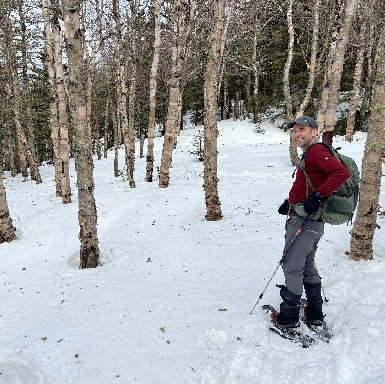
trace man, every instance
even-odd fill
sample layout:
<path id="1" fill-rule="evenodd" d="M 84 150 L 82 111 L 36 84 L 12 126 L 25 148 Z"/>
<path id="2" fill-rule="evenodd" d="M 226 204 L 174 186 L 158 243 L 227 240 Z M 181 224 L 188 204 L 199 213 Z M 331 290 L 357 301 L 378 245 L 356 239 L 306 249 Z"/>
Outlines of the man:
<path id="1" fill-rule="evenodd" d="M 283 301 L 280 306 L 280 313 L 271 316 L 277 326 L 290 328 L 298 326 L 301 295 L 304 287 L 307 300 L 306 317 L 307 322 L 312 325 L 322 325 L 324 316 L 322 310 L 321 281 L 314 261 L 317 245 L 324 232 L 324 224 L 321 219 L 320 202 L 338 188 L 350 177 L 350 173 L 344 165 L 330 154 L 329 149 L 322 145 L 312 145 L 318 141 L 318 125 L 312 117 L 302 116 L 287 124 L 288 128 L 292 129 L 292 134 L 297 146 L 301 148 L 306 159 L 306 172 L 315 190 L 310 185 L 302 169 L 297 167 L 295 179 L 288 197 L 278 209 L 279 213 L 287 216 L 284 253 L 282 266 L 285 278 L 285 286 L 280 286 L 280 295 Z"/>

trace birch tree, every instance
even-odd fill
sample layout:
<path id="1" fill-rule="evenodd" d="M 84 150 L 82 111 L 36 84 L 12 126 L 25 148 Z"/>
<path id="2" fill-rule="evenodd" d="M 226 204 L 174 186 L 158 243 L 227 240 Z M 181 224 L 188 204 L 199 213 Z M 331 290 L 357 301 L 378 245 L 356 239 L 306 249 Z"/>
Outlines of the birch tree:
<path id="1" fill-rule="evenodd" d="M 373 61 L 374 63 L 373 56 L 374 49 L 376 39 L 374 37 L 374 32 L 375 26 L 370 22 L 369 29 L 369 33 L 367 37 L 366 43 L 367 47 L 366 52 L 366 78 L 363 85 L 364 89 L 364 93 L 360 109 L 360 119 L 361 121 L 365 120 L 369 112 L 369 107 L 371 100 L 372 95 L 373 77 Z"/>
<path id="2" fill-rule="evenodd" d="M 359 0 L 348 0 L 345 9 L 345 16 L 340 36 L 338 38 L 331 71 L 329 93 L 326 108 L 324 127 L 322 137 L 322 141 L 327 145 L 332 146 L 332 141 L 337 108 L 339 97 L 340 87 L 344 61 L 345 53 L 348 44 L 353 23 L 358 6 Z"/>
<path id="3" fill-rule="evenodd" d="M 147 160 L 146 169 L 146 181 L 151 182 L 153 181 L 154 146 L 154 133 L 156 122 L 156 101 L 157 79 L 159 60 L 161 40 L 160 13 L 161 0 L 156 0 L 154 6 L 154 42 L 153 46 L 154 50 L 150 78 L 150 98 L 149 102 L 150 106 L 149 119 L 149 125 L 147 134 L 148 140 Z"/>
<path id="4" fill-rule="evenodd" d="M 178 134 L 181 121 L 182 99 L 182 86 L 181 82 L 183 75 L 183 67 L 185 56 L 186 44 L 194 17 L 195 11 L 195 1 L 192 1 L 190 7 L 188 0 L 175 0 L 173 5 L 172 14 L 172 18 L 173 38 L 171 50 L 171 78 L 169 81 L 170 90 L 169 91 L 169 101 L 164 139 L 162 153 L 159 182 L 159 187 L 164 188 L 168 187 L 170 178 L 169 171 L 172 160 L 172 151 L 175 144 L 175 138 Z M 186 14 L 190 8 L 190 15 L 189 24 L 186 28 Z"/>
<path id="5" fill-rule="evenodd" d="M 128 152 L 126 149 L 126 155 L 127 175 L 130 187 L 135 188 L 134 174 L 135 162 L 135 110 L 136 92 L 137 70 L 136 61 L 137 63 L 137 15 L 139 8 L 139 0 L 130 0 L 131 22 L 131 29 L 130 38 L 131 42 L 130 47 L 130 68 L 131 66 L 129 81 L 129 95 L 128 112 L 129 110 L 128 119 L 128 130 L 127 134 Z"/>
<path id="6" fill-rule="evenodd" d="M 290 87 L 290 82 L 289 78 L 291 65 L 293 59 L 294 45 L 295 39 L 292 14 L 293 12 L 293 0 L 289 0 L 287 12 L 287 21 L 289 38 L 288 47 L 288 53 L 287 58 L 284 69 L 283 84 L 283 89 L 285 98 L 286 110 L 287 117 L 288 121 L 292 121 L 294 119 L 293 112 L 293 106 Z M 290 139 L 289 152 L 292 165 L 295 165 L 299 163 L 299 159 L 296 145 L 294 139 L 292 135 L 290 135 Z"/>
<path id="7" fill-rule="evenodd" d="M 217 161 L 217 139 L 218 135 L 217 122 L 217 102 L 218 80 L 218 70 L 222 55 L 221 46 L 225 15 L 225 0 L 214 0 L 211 5 L 210 12 L 210 17 L 211 33 L 208 40 L 210 44 L 208 50 L 206 71 L 205 75 L 204 96 L 205 115 L 204 118 L 204 185 L 206 208 L 207 213 L 205 217 L 209 221 L 217 221 L 222 219 L 222 214 L 218 192 Z"/>
<path id="8" fill-rule="evenodd" d="M 73 119 L 74 131 L 74 136 L 73 143 L 75 159 L 75 166 L 77 174 L 78 202 L 79 207 L 78 216 L 80 228 L 79 238 L 80 240 L 80 268 L 93 268 L 97 266 L 99 257 L 99 250 L 97 234 L 97 214 L 94 196 L 94 187 L 91 133 L 87 123 L 87 99 L 86 90 L 87 68 L 84 62 L 83 32 L 80 23 L 80 10 L 82 6 L 82 0 L 75 1 L 71 0 L 63 0 L 62 4 L 64 20 L 66 50 L 68 59 L 69 73 L 69 82 L 70 104 Z"/>
<path id="9" fill-rule="evenodd" d="M 360 198 L 357 210 L 357 214 L 352 231 L 350 249 L 350 258 L 354 260 L 371 259 L 373 251 L 372 246 L 375 230 L 379 227 L 376 221 L 379 208 L 379 198 L 381 182 L 383 158 L 385 145 L 385 129 L 384 125 L 385 117 L 385 28 L 383 28 L 376 55 L 377 65 L 376 79 L 374 85 L 374 92 L 368 131 L 361 171 L 361 179 Z"/>
<path id="10" fill-rule="evenodd" d="M 48 70 L 51 100 L 50 113 L 51 137 L 53 146 L 55 171 L 56 195 L 61 197 L 64 204 L 71 203 L 71 194 L 69 167 L 69 141 L 67 109 L 64 72 L 62 58 L 62 50 L 60 40 L 60 28 L 58 16 L 59 9 L 52 4 L 51 0 L 42 0 L 44 23 L 46 54 L 47 57 L 46 62 Z"/>
<path id="11" fill-rule="evenodd" d="M 5 5 L 3 0 L 0 3 L 0 46 L 4 65 L 3 69 L 6 75 L 4 82 L 5 89 L 7 96 L 9 105 L 12 111 L 13 122 L 16 129 L 21 171 L 24 177 L 28 176 L 27 168 L 29 163 L 31 174 L 31 178 L 38 183 L 42 182 L 36 159 L 24 131 L 22 117 L 22 101 L 20 87 L 20 81 L 18 71 L 16 48 L 14 42 L 12 22 L 10 16 L 11 11 L 9 7 Z"/>
<path id="12" fill-rule="evenodd" d="M 116 25 L 117 45 L 118 76 L 117 83 L 117 98 L 119 114 L 119 123 L 123 137 L 125 149 L 125 161 L 127 172 L 127 178 L 131 178 L 131 172 L 129 171 L 130 161 L 130 157 L 132 154 L 129 129 L 129 119 L 126 108 L 127 102 L 127 94 L 128 92 L 126 83 L 127 61 L 124 50 L 125 46 L 123 28 L 123 23 L 118 0 L 113 0 L 113 14 Z M 131 185 L 131 180 L 129 180 L 129 181 Z"/>
<path id="13" fill-rule="evenodd" d="M 359 43 L 357 48 L 356 63 L 355 67 L 354 76 L 353 88 L 351 92 L 350 99 L 347 121 L 346 133 L 345 137 L 346 141 L 351 142 L 353 139 L 356 112 L 359 100 L 361 88 L 362 75 L 363 69 L 364 57 L 366 48 L 365 47 L 364 40 L 366 37 L 366 20 L 361 26 Z"/>
<path id="14" fill-rule="evenodd" d="M 343 9 L 344 0 L 336 0 L 330 10 L 332 23 L 331 28 L 327 28 L 327 30 L 330 34 L 329 41 L 328 39 L 329 45 L 324 72 L 322 89 L 319 102 L 319 107 L 317 113 L 317 118 L 318 128 L 319 134 L 322 134 L 324 127 L 325 116 L 329 93 L 331 76 L 334 56 L 335 56 L 336 45 L 342 28 L 342 23 Z"/>
<path id="15" fill-rule="evenodd" d="M 46 57 L 46 61 L 48 76 L 50 99 L 50 120 L 51 136 L 53 151 L 53 157 L 55 170 L 55 174 L 56 196 L 61 196 L 61 178 L 59 154 L 59 131 L 58 108 L 58 104 L 55 77 L 55 70 L 53 48 L 52 39 L 51 24 L 52 14 L 53 12 L 50 0 L 42 0 L 44 24 L 44 33 Z"/>
<path id="16" fill-rule="evenodd" d="M 308 84 L 306 88 L 305 95 L 302 101 L 296 114 L 296 118 L 304 115 L 305 110 L 309 103 L 313 91 L 316 74 L 317 62 L 318 45 L 319 31 L 319 27 L 320 19 L 319 12 L 321 0 L 315 0 L 313 10 L 313 26 L 312 39 L 311 50 L 310 61 L 308 65 L 309 71 L 309 77 Z"/>

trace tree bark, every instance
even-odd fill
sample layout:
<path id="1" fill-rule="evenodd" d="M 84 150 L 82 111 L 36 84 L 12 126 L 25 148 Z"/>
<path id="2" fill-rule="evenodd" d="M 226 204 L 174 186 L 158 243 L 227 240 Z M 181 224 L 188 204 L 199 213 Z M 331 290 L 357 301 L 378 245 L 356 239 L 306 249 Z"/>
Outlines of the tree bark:
<path id="1" fill-rule="evenodd" d="M 10 53 L 6 42 L 2 38 L 3 52 L 6 52 L 4 56 L 5 67 L 8 74 L 9 83 L 5 80 L 5 88 L 10 106 L 11 105 L 13 113 L 13 118 L 16 129 L 18 143 L 20 163 L 21 170 L 24 177 L 28 177 L 27 164 L 27 157 L 30 163 L 31 171 L 37 184 L 42 182 L 39 170 L 31 149 L 29 145 L 22 126 L 21 115 L 21 103 L 19 87 L 19 81 L 15 63 L 10 58 Z"/>
<path id="2" fill-rule="evenodd" d="M 289 0 L 289 3 L 287 13 L 287 19 L 289 39 L 288 48 L 288 54 L 284 70 L 283 83 L 283 92 L 284 92 L 288 121 L 292 121 L 294 117 L 293 114 L 293 109 L 289 78 L 291 65 L 293 57 L 294 35 L 294 30 L 292 16 L 292 12 L 293 0 Z M 296 144 L 291 134 L 290 139 L 289 152 L 292 165 L 295 165 L 299 163 L 299 159 Z"/>
<path id="3" fill-rule="evenodd" d="M 103 149 L 103 154 L 104 158 L 107 158 L 108 154 L 108 133 L 109 113 L 111 100 L 110 96 L 108 96 L 106 104 L 105 112 L 104 117 L 104 129 L 103 134 L 104 132 L 103 141 L 104 144 Z"/>
<path id="4" fill-rule="evenodd" d="M 10 242 L 16 238 L 16 228 L 12 224 L 12 220 L 9 213 L 8 204 L 6 198 L 6 194 L 3 182 L 2 173 L 2 167 L 0 167 L 0 243 L 6 242 Z"/>
<path id="5" fill-rule="evenodd" d="M 27 164 L 27 159 L 30 165 L 31 177 L 38 184 L 42 182 L 36 159 L 26 137 L 22 123 L 22 101 L 20 91 L 19 77 L 17 69 L 17 61 L 15 48 L 13 40 L 13 26 L 9 14 L 10 10 L 2 5 L 0 11 L 0 44 L 2 49 L 3 69 L 6 75 L 4 85 L 10 107 L 12 111 L 14 124 L 16 129 L 21 169 L 23 177 L 28 177 Z"/>
<path id="6" fill-rule="evenodd" d="M 169 95 L 169 101 L 162 154 L 160 170 L 159 187 L 164 188 L 168 187 L 170 178 L 169 174 L 169 170 L 171 166 L 172 158 L 172 151 L 176 144 L 176 139 L 180 130 L 182 103 L 182 86 L 181 82 L 183 73 L 183 65 L 184 61 L 187 37 L 189 36 L 192 20 L 192 16 L 195 12 L 195 0 L 191 4 L 189 26 L 185 29 L 185 20 L 188 1 L 184 0 L 176 0 L 174 4 L 172 13 L 173 25 L 173 41 L 171 51 L 171 78 L 169 82 L 170 88 Z"/>
<path id="7" fill-rule="evenodd" d="M 361 88 L 361 84 L 363 68 L 364 57 L 365 51 L 364 39 L 366 38 L 366 24 L 364 23 L 361 28 L 361 33 L 359 45 L 356 59 L 356 63 L 355 67 L 353 88 L 351 94 L 350 98 L 350 102 L 347 120 L 346 134 L 345 137 L 346 141 L 352 142 L 353 138 L 355 123 L 355 119 Z"/>
<path id="8" fill-rule="evenodd" d="M 339 99 L 340 85 L 343 68 L 345 52 L 348 44 L 353 23 L 358 6 L 359 0 L 348 0 L 345 9 L 345 16 L 342 30 L 337 42 L 331 73 L 329 93 L 325 116 L 324 129 L 322 137 L 322 141 L 327 145 L 332 146 L 334 126 L 336 117 L 336 113 Z"/>
<path id="9" fill-rule="evenodd" d="M 122 132 L 125 149 L 125 162 L 127 173 L 127 178 L 129 178 L 129 168 L 128 170 L 129 162 L 130 147 L 129 132 L 129 121 L 126 108 L 127 100 L 126 71 L 127 61 L 124 52 L 123 23 L 120 12 L 118 0 L 113 0 L 114 18 L 116 25 L 116 29 L 118 49 L 117 58 L 118 62 L 117 99 L 119 114 L 119 126 Z M 120 137 L 119 142 L 120 144 Z"/>
<path id="10" fill-rule="evenodd" d="M 66 48 L 68 60 L 69 72 L 70 105 L 74 124 L 74 144 L 75 166 L 77 173 L 78 199 L 79 208 L 78 217 L 80 228 L 79 238 L 81 247 L 80 250 L 80 269 L 97 267 L 99 256 L 99 250 L 97 234 L 97 214 L 94 196 L 94 189 L 92 149 L 91 134 L 88 128 L 87 121 L 87 97 L 86 93 L 87 69 L 83 59 L 84 55 L 83 46 L 81 41 L 83 32 L 80 25 L 80 15 L 79 11 L 82 4 L 82 0 L 75 2 L 71 0 L 63 0 L 62 5 L 63 6 Z"/>
<path id="11" fill-rule="evenodd" d="M 383 28 L 382 34 L 377 49 L 376 57 L 377 61 L 377 70 L 374 88 L 373 100 L 367 138 L 362 165 L 362 170 L 360 194 L 360 199 L 358 205 L 357 214 L 352 231 L 350 251 L 350 258 L 354 260 L 368 259 L 372 259 L 373 255 L 372 245 L 375 229 L 379 227 L 376 221 L 379 208 L 379 199 L 382 171 L 382 162 L 384 153 L 385 141 L 385 130 L 383 122 L 385 121 L 385 28 Z"/>
<path id="12" fill-rule="evenodd" d="M 55 175 L 56 197 L 62 197 L 61 172 L 61 167 L 59 155 L 59 131 L 58 108 L 58 100 L 56 87 L 55 60 L 53 50 L 51 25 L 52 15 L 52 6 L 50 0 L 42 0 L 44 24 L 44 35 L 46 58 L 46 63 L 48 72 L 48 76 L 50 99 L 50 119 L 51 137 L 53 149 L 53 158 L 55 171 Z"/>
<path id="13" fill-rule="evenodd" d="M 131 62 L 131 72 L 129 84 L 128 123 L 128 135 L 127 139 L 128 143 L 128 152 L 126 149 L 126 155 L 127 175 L 130 187 L 134 189 L 136 185 L 134 180 L 135 158 L 135 106 L 136 92 L 137 70 L 136 66 L 137 58 L 137 49 L 136 45 L 137 33 L 136 29 L 137 27 L 137 21 L 136 23 L 138 8 L 138 4 L 137 0 L 130 0 L 131 18 L 131 50 L 130 54 Z"/>
<path id="14" fill-rule="evenodd" d="M 333 20 L 334 20 L 331 32 L 330 44 L 328 52 L 327 62 L 325 66 L 323 82 L 322 88 L 317 115 L 318 133 L 322 135 L 324 128 L 326 110 L 329 94 L 330 83 L 333 61 L 335 54 L 336 46 L 338 38 L 341 32 L 343 7 L 344 0 L 336 0 L 333 9 Z"/>
<path id="15" fill-rule="evenodd" d="M 158 68 L 160 51 L 161 39 L 160 14 L 160 10 L 161 0 L 156 0 L 154 7 L 154 36 L 155 36 L 153 48 L 154 48 L 153 58 L 150 77 L 150 100 L 149 125 L 147 134 L 148 142 L 147 158 L 146 171 L 146 176 L 145 180 L 149 182 L 153 182 L 153 174 L 154 152 L 154 133 L 156 122 L 156 101 L 157 79 Z"/>
<path id="16" fill-rule="evenodd" d="M 260 65 L 258 53 L 259 49 L 260 39 L 260 33 L 261 29 L 259 19 L 259 12 L 256 12 L 253 33 L 252 59 L 252 69 L 254 77 L 254 84 L 252 97 L 253 115 L 253 121 L 255 124 L 258 122 L 259 104 L 259 91 Z"/>
<path id="17" fill-rule="evenodd" d="M 114 139 L 114 176 L 117 177 L 119 176 L 119 151 L 121 144 L 121 139 L 120 141 L 121 136 L 120 121 L 119 115 L 119 111 L 115 111 L 117 112 L 113 114 L 113 119 Z"/>
<path id="18" fill-rule="evenodd" d="M 204 185 L 206 208 L 207 213 L 205 217 L 209 221 L 217 221 L 222 219 L 221 206 L 218 193 L 217 160 L 217 138 L 218 134 L 217 123 L 217 103 L 218 65 L 222 58 L 221 45 L 222 37 L 225 13 L 225 0 L 213 0 L 211 7 L 211 27 L 212 32 L 209 38 L 211 45 L 208 50 L 208 57 L 205 76 L 204 97 L 205 114 L 204 121 Z"/>
<path id="19" fill-rule="evenodd" d="M 18 33 L 19 45 L 21 56 L 21 69 L 20 80 L 21 78 L 22 92 L 19 91 L 20 103 L 20 115 L 23 127 L 26 133 L 26 137 L 30 153 L 28 160 L 30 164 L 30 172 L 31 180 L 35 180 L 38 184 L 42 182 L 38 167 L 39 159 L 37 148 L 35 146 L 35 136 L 34 129 L 31 123 L 32 119 L 33 111 L 31 107 L 31 99 L 28 75 L 27 30 L 26 19 L 25 12 L 23 8 L 23 0 L 17 0 L 17 6 L 19 21 L 19 28 Z"/>
<path id="20" fill-rule="evenodd" d="M 177 129 L 180 122 L 180 105 L 181 99 L 180 95 L 181 89 L 181 62 L 178 48 L 184 23 L 184 15 L 182 11 L 182 6 L 183 0 L 175 0 L 173 11 L 173 44 L 171 51 L 172 74 L 169 83 L 170 87 L 169 94 L 169 101 L 167 117 L 165 128 L 164 140 L 163 145 L 159 181 L 159 187 L 164 188 L 168 187 L 170 178 L 169 174 L 169 170 L 171 166 L 174 134 Z"/>
<path id="21" fill-rule="evenodd" d="M 369 113 L 369 106 L 371 101 L 373 81 L 373 61 L 372 57 L 374 41 L 374 30 L 375 26 L 370 22 L 368 41 L 367 42 L 368 46 L 366 54 L 367 61 L 366 74 L 366 78 L 364 84 L 364 94 L 361 105 L 360 110 L 360 120 L 364 121 Z"/>
<path id="22" fill-rule="evenodd" d="M 72 194 L 70 182 L 69 161 L 69 135 L 67 109 L 67 96 L 66 92 L 64 72 L 62 56 L 62 50 L 60 40 L 60 30 L 61 30 L 58 17 L 59 10 L 56 8 L 52 10 L 54 12 L 51 25 L 53 42 L 55 71 L 58 106 L 59 134 L 59 149 L 58 153 L 59 157 L 61 177 L 61 191 L 62 203 L 65 204 L 71 203 L 71 198 Z"/>
<path id="23" fill-rule="evenodd" d="M 321 0 L 315 0 L 314 4 L 313 13 L 313 30 L 312 39 L 311 54 L 309 68 L 309 79 L 304 98 L 301 103 L 298 111 L 295 117 L 299 117 L 304 115 L 305 110 L 309 103 L 313 89 L 315 80 L 316 72 L 317 57 L 318 47 L 319 23 L 319 12 L 320 4 Z"/>

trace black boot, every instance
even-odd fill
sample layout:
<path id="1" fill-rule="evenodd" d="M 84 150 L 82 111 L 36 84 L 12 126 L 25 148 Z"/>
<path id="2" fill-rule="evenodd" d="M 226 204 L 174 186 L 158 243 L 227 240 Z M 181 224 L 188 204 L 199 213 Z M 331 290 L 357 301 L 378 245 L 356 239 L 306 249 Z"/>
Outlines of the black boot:
<path id="1" fill-rule="evenodd" d="M 310 323 L 316 323 L 323 320 L 324 316 L 322 311 L 322 307 L 323 303 L 321 292 L 321 283 L 315 284 L 304 283 L 305 292 L 307 300 L 306 315 L 306 320 Z"/>
<path id="2" fill-rule="evenodd" d="M 295 327 L 298 325 L 299 317 L 300 303 L 301 295 L 296 295 L 287 289 L 286 286 L 278 286 L 281 288 L 280 295 L 283 300 L 280 306 L 280 312 L 278 318 L 278 323 L 283 326 L 290 327 Z"/>

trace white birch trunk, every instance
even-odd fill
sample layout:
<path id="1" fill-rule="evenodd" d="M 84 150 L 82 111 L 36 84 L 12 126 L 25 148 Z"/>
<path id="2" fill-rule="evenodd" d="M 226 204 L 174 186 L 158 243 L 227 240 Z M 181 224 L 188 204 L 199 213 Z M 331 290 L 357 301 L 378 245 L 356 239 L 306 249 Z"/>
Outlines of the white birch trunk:
<path id="1" fill-rule="evenodd" d="M 333 133 L 336 116 L 337 107 L 339 99 L 339 93 L 345 53 L 348 44 L 353 23 L 358 6 L 359 0 L 348 0 L 345 10 L 345 15 L 343 27 L 337 43 L 331 74 L 328 102 L 327 103 L 325 117 L 324 129 L 322 137 L 322 141 L 327 145 L 332 146 Z"/>
<path id="2" fill-rule="evenodd" d="M 59 131 L 58 108 L 58 100 L 56 86 L 55 61 L 53 49 L 51 25 L 52 15 L 52 6 L 49 0 L 42 0 L 44 23 L 44 34 L 46 57 L 46 63 L 48 72 L 48 76 L 50 99 L 50 119 L 51 137 L 53 149 L 53 158 L 55 171 L 55 175 L 56 197 L 62 197 L 61 172 L 61 165 L 59 155 Z"/>
<path id="3" fill-rule="evenodd" d="M 221 205 L 218 193 L 217 160 L 217 138 L 218 134 L 217 123 L 217 102 L 218 80 L 218 70 L 221 59 L 221 45 L 225 13 L 225 0 L 215 0 L 212 4 L 211 13 L 212 11 L 211 26 L 212 33 L 209 37 L 210 46 L 208 50 L 208 57 L 205 76 L 204 103 L 205 107 L 204 128 L 204 185 L 206 208 L 207 213 L 205 217 L 209 221 L 217 221 L 222 219 Z"/>
<path id="4" fill-rule="evenodd" d="M 77 5 L 70 0 L 63 0 L 62 4 L 64 17 L 65 36 L 69 70 L 69 85 L 71 109 L 74 125 L 74 144 L 75 166 L 77 174 L 78 200 L 79 209 L 78 214 L 80 229 L 79 237 L 80 241 L 80 269 L 97 267 L 99 258 L 99 250 L 97 234 L 97 213 L 94 195 L 94 189 L 92 149 L 91 135 L 89 131 L 87 122 L 86 67 L 83 56 L 84 56 L 83 46 L 81 41 L 82 35 L 79 10 L 83 1 L 79 1 Z"/>
<path id="5" fill-rule="evenodd" d="M 154 36 L 155 36 L 153 48 L 154 48 L 153 58 L 150 77 L 150 100 L 149 125 L 147 134 L 148 142 L 146 172 L 146 176 L 145 180 L 149 182 L 153 182 L 153 174 L 154 152 L 154 133 L 156 122 L 156 101 L 157 79 L 160 52 L 161 38 L 160 15 L 160 10 L 161 0 L 155 0 L 154 17 Z"/>
<path id="6" fill-rule="evenodd" d="M 51 25 L 52 27 L 52 31 L 54 54 L 55 71 L 56 81 L 56 86 L 58 101 L 59 136 L 59 155 L 61 175 L 61 191 L 62 201 L 64 204 L 71 203 L 71 197 L 72 195 L 70 183 L 69 160 L 69 134 L 68 127 L 67 104 L 67 96 L 66 92 L 64 72 L 62 56 L 62 50 L 60 40 L 60 26 L 57 18 L 53 17 Z"/>
<path id="7" fill-rule="evenodd" d="M 284 70 L 283 83 L 283 89 L 284 93 L 287 112 L 287 117 L 288 121 L 293 120 L 293 109 L 291 93 L 290 84 L 289 78 L 291 65 L 293 57 L 294 35 L 294 30 L 292 16 L 292 12 L 293 0 L 289 0 L 289 3 L 287 13 L 287 19 L 289 39 L 288 48 L 288 53 L 286 62 Z M 290 135 L 290 139 L 289 152 L 292 165 L 298 164 L 299 160 L 297 151 L 297 147 L 293 139 L 292 135 Z"/>
<path id="8" fill-rule="evenodd" d="M 320 4 L 321 0 L 315 0 L 314 4 L 313 13 L 313 28 L 312 39 L 311 54 L 309 68 L 309 79 L 304 98 L 301 103 L 298 111 L 296 117 L 303 116 L 306 108 L 309 103 L 313 89 L 315 80 L 316 72 L 317 57 L 318 47 L 319 23 L 319 12 Z"/>

